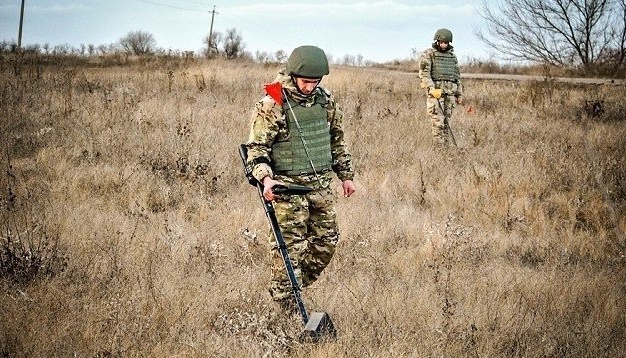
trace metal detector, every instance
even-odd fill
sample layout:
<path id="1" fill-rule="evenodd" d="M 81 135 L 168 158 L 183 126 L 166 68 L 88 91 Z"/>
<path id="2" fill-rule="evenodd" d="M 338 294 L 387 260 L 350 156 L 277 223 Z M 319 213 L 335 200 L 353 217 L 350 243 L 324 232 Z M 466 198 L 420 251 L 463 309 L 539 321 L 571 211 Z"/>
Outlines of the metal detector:
<path id="1" fill-rule="evenodd" d="M 325 312 L 312 312 L 308 314 L 301 296 L 301 288 L 296 278 L 291 260 L 288 253 L 287 247 L 281 232 L 279 226 L 272 203 L 266 200 L 263 195 L 263 185 L 252 174 L 252 169 L 247 163 L 247 148 L 243 143 L 239 147 L 239 153 L 243 163 L 245 175 L 249 183 L 257 188 L 258 193 L 264 205 L 264 209 L 269 222 L 290 281 L 293 296 L 302 319 L 305 326 L 301 339 L 308 341 L 316 342 L 325 338 L 336 339 L 336 331 L 330 316 Z M 296 185 L 286 185 L 272 187 L 274 193 L 289 195 L 305 195 L 314 189 L 306 186 Z"/>

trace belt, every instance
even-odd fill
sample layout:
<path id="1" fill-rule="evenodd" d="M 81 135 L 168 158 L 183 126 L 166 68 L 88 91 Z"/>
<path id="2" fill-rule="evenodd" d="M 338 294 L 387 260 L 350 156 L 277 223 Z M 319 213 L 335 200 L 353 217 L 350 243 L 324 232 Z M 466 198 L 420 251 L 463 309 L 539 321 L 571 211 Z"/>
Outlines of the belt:
<path id="1" fill-rule="evenodd" d="M 301 176 L 306 175 L 311 175 L 316 173 L 314 172 L 302 172 L 295 174 L 290 174 L 287 172 L 279 171 L 274 173 L 281 175 Z M 333 169 L 329 168 L 323 168 L 325 169 L 315 171 L 318 174 L 324 174 L 331 171 Z"/>

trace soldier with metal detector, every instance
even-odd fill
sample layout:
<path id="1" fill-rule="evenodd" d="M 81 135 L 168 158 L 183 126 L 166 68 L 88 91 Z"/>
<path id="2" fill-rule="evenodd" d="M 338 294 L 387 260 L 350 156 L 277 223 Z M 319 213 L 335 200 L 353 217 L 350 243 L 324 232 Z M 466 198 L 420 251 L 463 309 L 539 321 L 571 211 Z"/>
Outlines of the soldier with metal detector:
<path id="1" fill-rule="evenodd" d="M 419 76 L 421 80 L 420 87 L 427 88 L 427 112 L 432 121 L 432 131 L 434 143 L 445 148 L 448 144 L 448 136 L 450 136 L 454 145 L 457 145 L 450 127 L 450 121 L 455 104 L 463 104 L 463 89 L 458 62 L 452 44 L 452 32 L 444 28 L 436 31 L 432 46 L 424 51 L 419 61 Z"/>
<path id="2" fill-rule="evenodd" d="M 348 197 L 354 193 L 352 158 L 344 142 L 343 114 L 332 95 L 319 85 L 323 77 L 329 73 L 328 60 L 323 50 L 314 46 L 302 46 L 293 50 L 287 61 L 285 69 L 280 71 L 275 81 L 265 86 L 267 94 L 255 106 L 252 114 L 250 135 L 245 147 L 247 154 L 246 163 L 249 167 L 253 178 L 260 184 L 263 198 L 272 205 L 292 266 L 294 276 L 297 280 L 297 288 L 312 285 L 330 262 L 339 239 L 336 210 L 337 194 L 331 186 L 333 171 L 342 182 L 343 197 Z M 275 239 L 271 239 L 272 274 L 269 293 L 282 309 L 289 312 L 297 312 L 299 308 L 289 276 L 285 269 L 285 260 Z M 280 194 L 274 189 L 292 185 L 304 186 L 313 190 L 303 195 Z"/>

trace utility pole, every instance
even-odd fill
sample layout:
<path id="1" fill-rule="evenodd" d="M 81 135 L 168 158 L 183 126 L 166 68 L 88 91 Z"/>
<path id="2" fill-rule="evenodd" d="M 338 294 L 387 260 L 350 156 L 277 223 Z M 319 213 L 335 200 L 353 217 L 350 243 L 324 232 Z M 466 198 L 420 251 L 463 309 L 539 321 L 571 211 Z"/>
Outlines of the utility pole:
<path id="1" fill-rule="evenodd" d="M 21 49 L 22 29 L 23 23 L 24 10 L 25 4 L 25 0 L 22 0 L 21 5 L 20 20 L 19 24 L 18 39 L 18 49 Z"/>
<path id="2" fill-rule="evenodd" d="M 214 17 L 216 13 L 215 8 L 215 4 L 214 7 L 212 11 L 209 12 L 213 15 L 211 17 L 210 30 L 208 40 L 208 53 L 211 54 L 212 42 L 212 37 L 213 27 Z"/>

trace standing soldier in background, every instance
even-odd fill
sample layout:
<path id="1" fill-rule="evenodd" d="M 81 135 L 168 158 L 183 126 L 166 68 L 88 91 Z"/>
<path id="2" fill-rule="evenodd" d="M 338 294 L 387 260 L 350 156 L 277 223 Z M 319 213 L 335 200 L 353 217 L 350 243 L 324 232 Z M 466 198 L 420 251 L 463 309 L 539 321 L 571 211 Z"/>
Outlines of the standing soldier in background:
<path id="1" fill-rule="evenodd" d="M 285 241 L 298 283 L 303 287 L 311 285 L 331 261 L 339 238 L 335 207 L 337 199 L 336 191 L 330 186 L 333 171 L 342 182 L 343 196 L 348 197 L 356 190 L 352 180 L 354 176 L 351 157 L 346 147 L 342 125 L 343 115 L 332 95 L 319 85 L 323 76 L 329 73 L 328 59 L 322 49 L 314 46 L 302 46 L 293 50 L 286 64 L 286 68 L 279 73 L 274 84 L 266 86 L 268 93 L 254 107 L 249 138 L 246 144 L 248 156 L 247 163 L 252 169 L 252 174 L 263 186 L 263 195 L 266 200 L 272 201 L 280 229 Z M 271 257 L 272 261 L 270 295 L 285 311 L 295 312 L 296 308 L 287 274 L 275 241 L 271 239 Z M 292 184 L 308 186 L 314 190 L 304 195 L 278 195 L 272 191 L 273 186 L 282 184 Z M 273 86 L 272 94 L 268 87 Z"/>
<path id="2" fill-rule="evenodd" d="M 419 76 L 421 80 L 420 87 L 428 89 L 426 104 L 428 113 L 432 120 L 432 130 L 434 142 L 445 148 L 448 144 L 448 135 L 452 135 L 449 124 L 455 103 L 462 104 L 463 87 L 461 83 L 460 72 L 458 61 L 451 44 L 452 40 L 452 31 L 443 28 L 436 31 L 432 47 L 425 50 L 422 55 L 419 62 Z"/>

